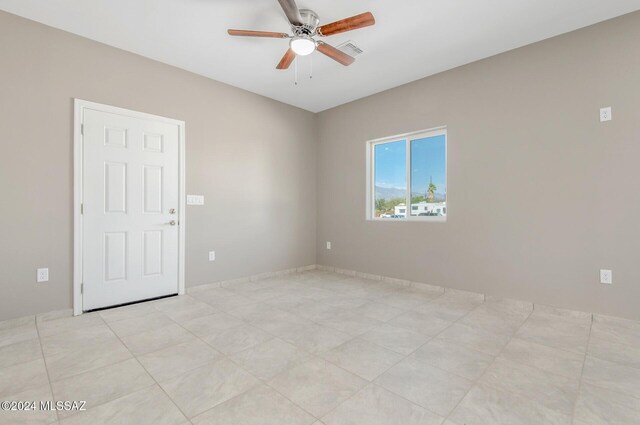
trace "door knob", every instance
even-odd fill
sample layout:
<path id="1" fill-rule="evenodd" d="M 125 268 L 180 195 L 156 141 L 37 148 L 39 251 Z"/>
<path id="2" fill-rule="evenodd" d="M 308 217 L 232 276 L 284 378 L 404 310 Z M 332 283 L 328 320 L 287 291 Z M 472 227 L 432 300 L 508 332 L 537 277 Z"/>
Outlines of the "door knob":
<path id="1" fill-rule="evenodd" d="M 176 210 L 174 209 L 170 209 L 169 212 L 169 214 L 176 214 Z"/>
<path id="2" fill-rule="evenodd" d="M 168 224 L 172 226 L 175 226 L 176 225 L 176 221 L 175 220 L 171 220 Z"/>

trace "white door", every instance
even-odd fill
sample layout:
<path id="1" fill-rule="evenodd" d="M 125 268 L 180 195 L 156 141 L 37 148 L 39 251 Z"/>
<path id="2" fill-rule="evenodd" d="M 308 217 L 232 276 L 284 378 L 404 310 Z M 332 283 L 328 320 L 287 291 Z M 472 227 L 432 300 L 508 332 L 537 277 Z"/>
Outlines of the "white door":
<path id="1" fill-rule="evenodd" d="M 179 125 L 151 119 L 144 119 L 89 109 L 83 111 L 82 246 L 83 311 L 178 293 L 179 241 L 179 151 L 180 129 Z"/>

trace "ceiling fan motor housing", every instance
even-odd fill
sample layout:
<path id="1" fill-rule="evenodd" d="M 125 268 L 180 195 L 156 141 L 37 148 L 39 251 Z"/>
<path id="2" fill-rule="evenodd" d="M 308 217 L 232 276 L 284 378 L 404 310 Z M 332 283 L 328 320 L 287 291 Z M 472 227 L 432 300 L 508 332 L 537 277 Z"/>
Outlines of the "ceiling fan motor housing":
<path id="1" fill-rule="evenodd" d="M 300 9 L 300 14 L 302 18 L 302 25 L 296 26 L 292 26 L 293 33 L 297 36 L 311 36 L 316 35 L 318 26 L 320 21 L 318 15 L 314 11 L 307 9 Z"/>

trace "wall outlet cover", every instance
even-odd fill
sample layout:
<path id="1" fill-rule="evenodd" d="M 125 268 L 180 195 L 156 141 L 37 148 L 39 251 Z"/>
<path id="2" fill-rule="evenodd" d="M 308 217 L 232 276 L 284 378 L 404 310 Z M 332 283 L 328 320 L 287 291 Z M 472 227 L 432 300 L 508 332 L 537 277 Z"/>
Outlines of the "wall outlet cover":
<path id="1" fill-rule="evenodd" d="M 610 107 L 600 108 L 600 122 L 604 122 L 613 120 L 612 119 L 612 108 Z"/>
<path id="2" fill-rule="evenodd" d="M 49 269 L 47 268 L 40 268 L 38 269 L 37 270 L 37 283 L 46 282 L 49 280 Z"/>
<path id="3" fill-rule="evenodd" d="M 327 241 L 326 244 L 326 248 L 327 250 L 331 250 L 332 248 L 331 242 L 329 241 Z"/>
<path id="4" fill-rule="evenodd" d="M 603 269 L 601 270 L 600 271 L 600 280 L 601 284 L 605 284 L 610 285 L 612 284 L 612 270 L 607 270 Z"/>
<path id="5" fill-rule="evenodd" d="M 209 261 L 215 261 L 215 251 L 210 251 L 209 254 Z"/>

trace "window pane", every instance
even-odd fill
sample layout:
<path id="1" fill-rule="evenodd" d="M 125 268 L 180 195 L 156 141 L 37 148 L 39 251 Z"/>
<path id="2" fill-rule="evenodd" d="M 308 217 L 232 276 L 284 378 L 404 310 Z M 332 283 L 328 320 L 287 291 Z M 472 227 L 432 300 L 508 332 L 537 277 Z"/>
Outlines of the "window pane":
<path id="1" fill-rule="evenodd" d="M 374 145 L 374 182 L 375 204 L 375 217 L 392 219 L 406 217 L 406 196 L 407 192 L 406 169 L 406 141 L 400 141 Z"/>
<path id="2" fill-rule="evenodd" d="M 433 216 L 446 217 L 446 135 L 411 140 L 411 216 Z"/>

